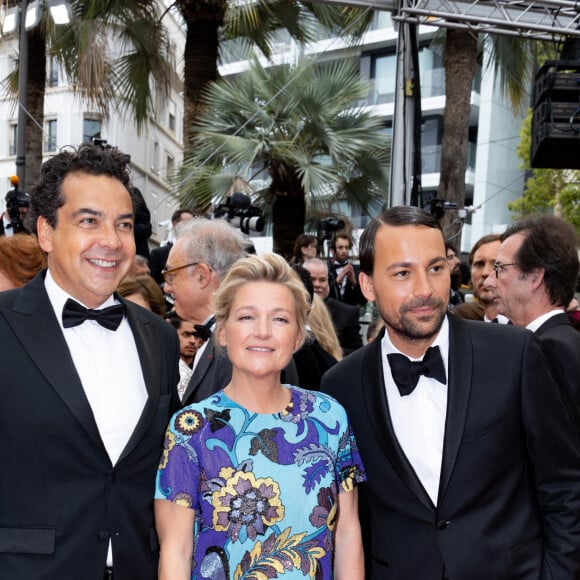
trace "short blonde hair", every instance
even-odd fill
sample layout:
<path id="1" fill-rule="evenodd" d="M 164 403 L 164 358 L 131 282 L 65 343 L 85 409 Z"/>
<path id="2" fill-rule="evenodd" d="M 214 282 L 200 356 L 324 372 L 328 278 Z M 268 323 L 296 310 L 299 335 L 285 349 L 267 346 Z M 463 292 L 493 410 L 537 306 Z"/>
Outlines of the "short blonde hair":
<path id="1" fill-rule="evenodd" d="M 229 317 L 232 305 L 238 290 L 247 283 L 266 282 L 280 284 L 289 289 L 292 294 L 295 305 L 295 314 L 300 336 L 299 348 L 303 343 L 307 334 L 306 327 L 309 305 L 309 299 L 308 294 L 303 284 L 297 275 L 280 255 L 270 253 L 260 256 L 252 255 L 237 261 L 230 269 L 220 285 L 216 294 L 215 305 L 215 313 L 218 332 Z"/>

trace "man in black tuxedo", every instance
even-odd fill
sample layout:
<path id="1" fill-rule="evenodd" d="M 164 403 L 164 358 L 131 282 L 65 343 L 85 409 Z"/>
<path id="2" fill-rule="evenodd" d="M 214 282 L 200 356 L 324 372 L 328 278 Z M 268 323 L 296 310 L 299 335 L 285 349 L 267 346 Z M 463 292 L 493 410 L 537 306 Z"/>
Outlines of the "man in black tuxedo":
<path id="1" fill-rule="evenodd" d="M 469 321 L 446 315 L 450 283 L 443 234 L 435 218 L 417 207 L 394 207 L 373 220 L 360 239 L 361 287 L 368 300 L 375 300 L 386 326 L 379 338 L 330 369 L 323 378 L 322 390 L 335 396 L 348 412 L 368 477 L 364 496 L 370 521 L 366 526 L 367 570 L 370 580 L 500 580 L 555 580 L 580 578 L 580 460 L 578 440 L 535 336 L 522 328 Z"/>
<path id="2" fill-rule="evenodd" d="M 550 215 L 539 215 L 525 218 L 509 227 L 502 236 L 494 273 L 484 284 L 493 297 L 500 313 L 506 316 L 516 325 L 526 327 L 539 337 L 542 349 L 552 368 L 554 377 L 561 390 L 562 396 L 580 434 L 580 334 L 573 327 L 565 311 L 573 297 L 579 269 L 578 248 L 578 237 L 573 226 L 561 218 Z"/>
<path id="3" fill-rule="evenodd" d="M 329 295 L 330 291 L 329 282 L 329 272 L 327 264 L 321 259 L 315 258 L 306 261 L 303 266 L 311 275 L 315 293 L 319 295 L 324 301 L 330 314 L 342 349 L 345 356 L 363 346 L 360 330 L 359 317 L 359 312 L 357 307 L 339 301 Z"/>
<path id="4" fill-rule="evenodd" d="M 40 180 L 30 199 L 40 245 L 48 255 L 48 268 L 22 288 L 0 293 L 0 357 L 2 401 L 0 408 L 0 439 L 4 448 L 3 476 L 0 480 L 0 578 L 14 580 L 82 579 L 87 580 L 153 580 L 157 578 L 158 546 L 154 528 L 152 501 L 156 473 L 168 420 L 178 405 L 177 393 L 179 346 L 174 330 L 160 318 L 113 293 L 131 266 L 135 252 L 131 190 L 125 158 L 119 151 L 84 145 L 77 151 L 64 151 L 43 164 Z"/>

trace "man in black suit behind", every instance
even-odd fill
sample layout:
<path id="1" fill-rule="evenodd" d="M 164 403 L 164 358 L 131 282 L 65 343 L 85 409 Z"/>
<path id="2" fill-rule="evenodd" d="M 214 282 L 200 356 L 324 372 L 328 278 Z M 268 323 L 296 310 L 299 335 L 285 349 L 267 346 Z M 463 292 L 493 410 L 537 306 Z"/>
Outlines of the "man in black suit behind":
<path id="1" fill-rule="evenodd" d="M 386 326 L 379 338 L 330 369 L 323 378 L 322 390 L 334 395 L 348 412 L 368 477 L 365 495 L 370 523 L 366 529 L 368 577 L 372 580 L 561 580 L 580 579 L 580 461 L 578 440 L 535 336 L 524 329 L 468 321 L 446 315 L 450 281 L 442 231 L 434 217 L 416 207 L 394 207 L 372 220 L 360 240 L 361 287 L 368 300 L 375 300 Z"/>
<path id="2" fill-rule="evenodd" d="M 578 237 L 573 226 L 559 217 L 544 214 L 525 218 L 510 226 L 502 236 L 495 266 L 495 275 L 488 277 L 484 285 L 491 293 L 500 313 L 506 316 L 516 325 L 526 327 L 539 337 L 542 349 L 552 368 L 553 374 L 569 412 L 580 435 L 580 334 L 573 327 L 565 310 L 573 298 L 579 268 L 578 249 Z"/>
<path id="3" fill-rule="evenodd" d="M 82 579 L 87 580 L 153 580 L 157 578 L 158 546 L 154 528 L 152 502 L 155 478 L 168 420 L 178 405 L 177 393 L 179 346 L 174 330 L 160 318 L 113 293 L 131 266 L 135 252 L 131 187 L 124 157 L 119 151 L 84 145 L 77 151 L 64 151 L 43 164 L 40 181 L 30 200 L 41 247 L 48 253 L 48 268 L 23 288 L 0 293 L 0 367 L 2 371 L 2 403 L 0 407 L 0 433 L 4 454 L 0 493 L 0 578 L 14 580 Z"/>
<path id="4" fill-rule="evenodd" d="M 303 266 L 311 275 L 315 293 L 323 299 L 332 319 L 341 347 L 345 356 L 363 346 L 362 339 L 360 332 L 359 315 L 358 307 L 342 302 L 330 296 L 329 273 L 327 262 L 317 258 L 306 260 Z"/>

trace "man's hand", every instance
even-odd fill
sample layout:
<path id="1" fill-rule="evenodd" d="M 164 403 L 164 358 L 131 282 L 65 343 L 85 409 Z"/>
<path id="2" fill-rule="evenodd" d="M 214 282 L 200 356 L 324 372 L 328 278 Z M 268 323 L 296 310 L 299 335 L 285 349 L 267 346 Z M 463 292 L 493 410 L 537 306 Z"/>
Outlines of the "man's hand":
<path id="1" fill-rule="evenodd" d="M 338 275 L 336 279 L 338 284 L 342 284 L 345 276 L 347 277 L 350 282 L 354 285 L 358 284 L 357 283 L 353 266 L 351 262 L 347 262 L 347 263 L 342 269 Z"/>

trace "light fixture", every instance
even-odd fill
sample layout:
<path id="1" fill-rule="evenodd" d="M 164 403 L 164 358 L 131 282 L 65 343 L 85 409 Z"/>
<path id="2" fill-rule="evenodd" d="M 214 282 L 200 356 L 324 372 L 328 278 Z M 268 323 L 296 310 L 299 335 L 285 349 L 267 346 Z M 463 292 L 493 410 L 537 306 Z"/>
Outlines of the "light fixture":
<path id="1" fill-rule="evenodd" d="M 25 29 L 28 31 L 36 27 L 40 22 L 42 15 L 42 8 L 41 4 L 39 0 L 35 0 L 27 5 L 25 20 Z"/>
<path id="2" fill-rule="evenodd" d="M 17 32 L 19 24 L 19 7 L 18 6 L 11 8 L 5 10 L 2 26 L 2 35 L 6 36 Z"/>
<path id="3" fill-rule="evenodd" d="M 72 12 L 69 0 L 48 0 L 47 3 L 50 13 L 55 25 L 62 25 L 69 24 L 72 20 Z"/>

